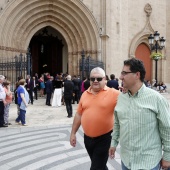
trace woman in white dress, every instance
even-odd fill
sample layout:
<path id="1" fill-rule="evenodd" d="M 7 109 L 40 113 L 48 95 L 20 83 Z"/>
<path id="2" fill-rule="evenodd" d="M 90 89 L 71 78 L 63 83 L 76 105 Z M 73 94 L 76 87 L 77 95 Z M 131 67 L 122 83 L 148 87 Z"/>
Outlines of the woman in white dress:
<path id="1" fill-rule="evenodd" d="M 63 81 L 61 75 L 59 75 L 58 79 L 54 81 L 54 86 L 55 88 L 52 101 L 52 105 L 53 107 L 57 107 L 61 106 L 62 92 Z"/>

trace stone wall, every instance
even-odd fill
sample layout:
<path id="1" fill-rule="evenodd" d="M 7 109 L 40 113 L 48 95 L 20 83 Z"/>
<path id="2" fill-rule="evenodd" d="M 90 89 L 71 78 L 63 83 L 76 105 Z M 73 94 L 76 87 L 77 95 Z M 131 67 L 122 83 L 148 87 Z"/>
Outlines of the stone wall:
<path id="1" fill-rule="evenodd" d="M 124 60 L 135 55 L 135 44 L 145 41 L 147 45 L 147 36 L 154 31 L 159 31 L 161 35 L 166 37 L 166 48 L 163 52 L 166 57 L 165 59 L 159 61 L 158 70 L 158 79 L 170 84 L 169 68 L 170 62 L 170 43 L 169 39 L 170 35 L 170 12 L 169 10 L 170 4 L 169 0 L 123 0 L 67 0 L 67 5 L 64 0 L 59 0 L 53 5 L 51 0 L 40 1 L 36 0 L 23 1 L 21 0 L 16 1 L 12 0 L 0 0 L 0 8 L 2 8 L 0 12 L 0 53 L 1 57 L 14 55 L 20 51 L 16 50 L 26 50 L 27 47 L 31 38 L 38 30 L 47 25 L 51 26 L 59 31 L 65 39 L 68 46 L 68 57 L 70 73 L 75 75 L 78 71 L 78 61 L 81 57 L 81 51 L 83 47 L 87 54 L 91 54 L 92 57 L 104 61 L 106 72 L 109 76 L 113 72 L 118 78 L 120 73 Z M 151 4 L 152 12 L 148 20 L 148 18 L 144 9 L 146 4 Z M 154 74 L 154 61 L 153 63 L 153 76 Z"/>

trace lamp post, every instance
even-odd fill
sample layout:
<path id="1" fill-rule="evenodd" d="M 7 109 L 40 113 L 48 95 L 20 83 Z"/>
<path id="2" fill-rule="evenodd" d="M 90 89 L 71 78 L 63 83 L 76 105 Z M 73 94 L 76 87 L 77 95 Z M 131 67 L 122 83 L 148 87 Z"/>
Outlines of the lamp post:
<path id="1" fill-rule="evenodd" d="M 165 47 L 165 43 L 166 39 L 165 41 L 164 37 L 161 37 L 160 39 L 160 33 L 159 35 L 158 31 L 154 31 L 156 32 L 154 34 L 150 34 L 150 36 L 148 37 L 150 48 L 151 53 L 154 52 L 155 52 L 155 54 L 153 58 L 154 61 L 155 59 L 155 75 L 156 85 L 157 83 L 157 63 L 160 58 L 161 58 L 161 54 L 157 52 L 160 51 Z"/>
<path id="2" fill-rule="evenodd" d="M 85 55 L 84 48 L 81 53 L 82 59 L 82 64 L 81 62 L 82 68 L 82 80 L 84 78 L 84 74 L 85 66 Z"/>
<path id="3" fill-rule="evenodd" d="M 27 55 L 26 53 L 27 57 L 27 75 L 31 75 L 31 70 L 30 59 L 31 57 L 30 48 L 27 49 Z"/>

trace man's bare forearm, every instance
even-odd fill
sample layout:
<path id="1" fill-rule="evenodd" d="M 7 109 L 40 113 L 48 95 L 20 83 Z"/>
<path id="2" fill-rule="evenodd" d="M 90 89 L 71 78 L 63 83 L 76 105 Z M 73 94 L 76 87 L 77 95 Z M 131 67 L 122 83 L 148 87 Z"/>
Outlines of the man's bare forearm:
<path id="1" fill-rule="evenodd" d="M 81 124 L 81 115 L 77 113 L 75 114 L 77 115 L 75 115 L 73 123 L 72 128 L 71 134 L 76 134 L 76 133 L 78 130 Z"/>

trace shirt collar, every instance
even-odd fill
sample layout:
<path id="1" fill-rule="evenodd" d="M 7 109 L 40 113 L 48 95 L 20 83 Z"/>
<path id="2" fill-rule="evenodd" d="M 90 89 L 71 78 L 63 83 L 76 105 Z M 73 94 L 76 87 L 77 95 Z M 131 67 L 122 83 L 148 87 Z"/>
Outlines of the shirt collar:
<path id="1" fill-rule="evenodd" d="M 105 85 L 103 89 L 99 90 L 102 91 L 107 91 L 109 87 L 108 87 Z M 88 93 L 92 93 L 91 90 L 91 85 L 87 90 Z"/>
<path id="2" fill-rule="evenodd" d="M 139 90 L 134 94 L 134 97 L 140 97 L 143 93 L 146 88 L 147 88 L 144 83 L 143 84 Z M 129 90 L 128 93 L 129 97 L 133 97 L 132 96 Z"/>

